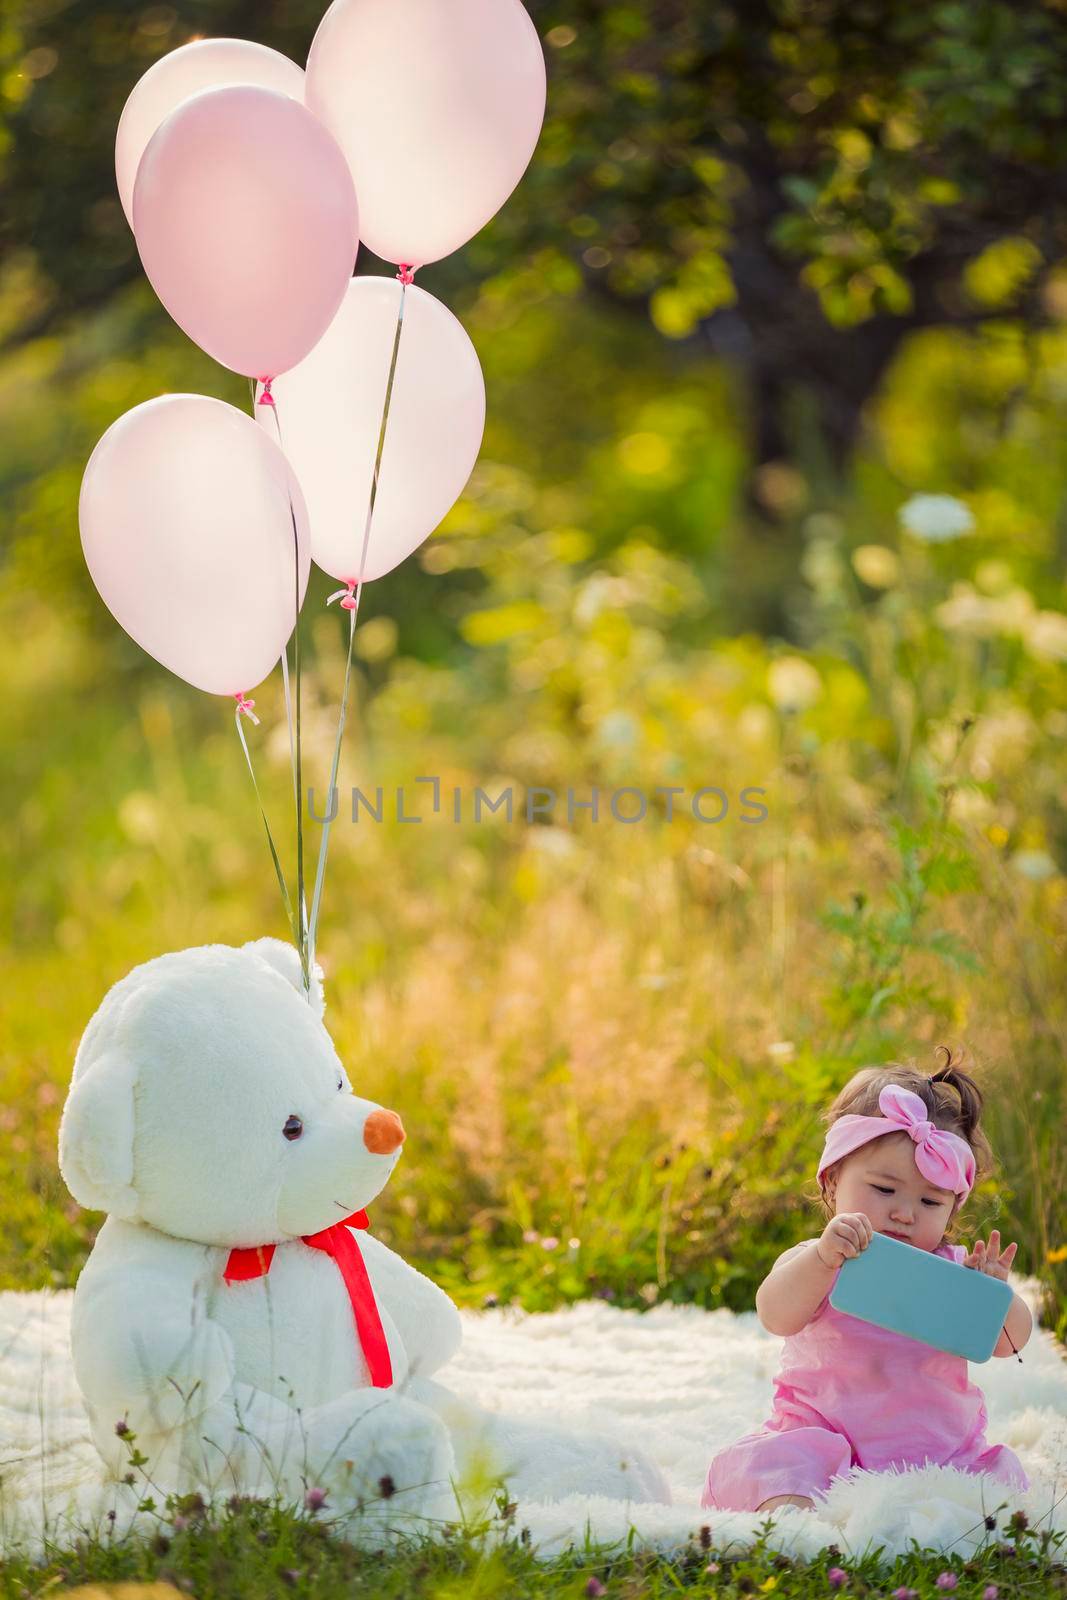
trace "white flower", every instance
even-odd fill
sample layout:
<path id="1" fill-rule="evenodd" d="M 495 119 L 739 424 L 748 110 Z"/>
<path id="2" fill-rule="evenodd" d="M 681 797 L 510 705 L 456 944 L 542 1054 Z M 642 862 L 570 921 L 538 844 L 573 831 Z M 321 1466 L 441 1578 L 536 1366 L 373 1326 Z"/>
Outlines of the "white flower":
<path id="1" fill-rule="evenodd" d="M 1025 647 L 1030 654 L 1041 659 L 1056 661 L 1067 661 L 1067 615 L 1053 611 L 1039 611 L 1029 619 L 1024 632 Z"/>
<path id="2" fill-rule="evenodd" d="M 969 634 L 979 637 L 994 637 L 998 635 L 1018 635 L 1030 626 L 1034 611 L 1034 600 L 1027 590 L 1017 586 L 996 597 L 979 595 L 970 583 L 959 582 L 954 584 L 949 598 L 937 607 L 934 614 L 938 623 L 950 631 Z"/>
<path id="3" fill-rule="evenodd" d="M 917 494 L 910 499 L 899 509 L 899 518 L 902 525 L 909 533 L 928 543 L 948 542 L 972 533 L 975 525 L 973 515 L 968 507 L 951 495 Z"/>
<path id="4" fill-rule="evenodd" d="M 610 747 L 633 747 L 639 740 L 640 726 L 635 717 L 625 710 L 616 709 L 604 715 L 599 721 L 596 727 L 596 740 L 599 745 Z"/>
<path id="5" fill-rule="evenodd" d="M 1011 859 L 1011 866 L 1023 876 L 1033 881 L 1044 881 L 1058 874 L 1058 868 L 1055 862 L 1047 852 L 1042 850 L 1023 850 L 1015 853 Z"/>
<path id="6" fill-rule="evenodd" d="M 819 674 L 811 664 L 799 656 L 784 656 L 769 664 L 767 676 L 768 691 L 773 702 L 781 711 L 796 711 L 805 710 L 816 702 L 822 695 L 822 684 Z"/>

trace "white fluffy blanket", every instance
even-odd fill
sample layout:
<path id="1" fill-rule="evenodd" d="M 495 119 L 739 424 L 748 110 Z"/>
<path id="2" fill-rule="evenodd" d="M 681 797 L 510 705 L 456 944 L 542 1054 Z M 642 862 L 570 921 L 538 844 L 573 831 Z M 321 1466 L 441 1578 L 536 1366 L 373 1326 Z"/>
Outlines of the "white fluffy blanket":
<path id="1" fill-rule="evenodd" d="M 710 1455 L 768 1416 L 780 1342 L 763 1331 L 754 1315 L 665 1305 L 642 1315 L 591 1302 L 543 1316 L 500 1311 L 465 1315 L 465 1348 L 438 1380 L 489 1409 L 614 1435 L 654 1455 L 670 1482 L 672 1506 L 616 1502 L 576 1493 L 555 1500 L 560 1464 L 546 1458 L 539 1499 L 521 1498 L 515 1526 L 529 1528 L 535 1547 L 547 1557 L 587 1535 L 607 1545 L 636 1530 L 639 1541 L 666 1551 L 678 1547 L 705 1523 L 718 1550 L 750 1544 L 763 1517 L 701 1510 L 698 1501 Z M 107 1484 L 90 1441 L 67 1350 L 71 1294 L 0 1294 L 0 1553 L 17 1545 L 39 1552 L 44 1538 L 70 1539 L 74 1525 L 98 1527 L 110 1507 L 120 1532 L 135 1520 L 135 1495 L 121 1485 Z M 889 1557 L 907 1550 L 912 1540 L 964 1559 L 990 1537 L 982 1518 L 1008 1500 L 1008 1491 L 992 1481 L 944 1468 L 927 1468 L 896 1474 L 858 1473 L 836 1484 L 818 1512 L 789 1509 L 776 1513 L 775 1547 L 799 1555 L 812 1555 L 833 1542 L 849 1557 L 880 1546 Z M 1029 1493 L 1011 1500 L 1036 1523 L 1067 1532 L 1067 1360 L 1051 1335 L 1036 1329 L 1020 1363 L 997 1359 L 971 1371 L 988 1398 L 990 1442 L 1005 1442 L 1018 1452 L 1033 1482 Z M 1034 1306 L 1034 1282 L 1015 1281 Z"/>

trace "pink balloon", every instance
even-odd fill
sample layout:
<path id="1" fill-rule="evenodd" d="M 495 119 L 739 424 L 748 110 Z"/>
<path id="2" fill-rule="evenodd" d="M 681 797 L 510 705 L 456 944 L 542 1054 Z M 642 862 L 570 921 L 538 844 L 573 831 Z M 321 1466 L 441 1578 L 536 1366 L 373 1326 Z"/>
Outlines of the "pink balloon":
<path id="1" fill-rule="evenodd" d="M 448 255 L 476 233 L 502 205 L 517 184 L 534 150 L 544 115 L 546 87 L 544 58 L 537 32 L 519 0 L 334 0 L 315 33 L 307 63 L 304 100 L 334 135 L 347 157 L 360 199 L 362 240 L 384 260 L 419 266 Z"/>
<path id="2" fill-rule="evenodd" d="M 306 509 L 300 488 L 280 449 L 251 418 L 222 401 L 198 395 L 172 394 L 138 405 L 112 424 L 93 451 L 83 477 L 78 511 L 84 555 L 95 585 L 116 619 L 138 644 L 170 670 L 205 692 L 233 695 L 258 685 L 280 659 L 306 588 L 311 558 Z"/>
<path id="3" fill-rule="evenodd" d="M 354 187 L 345 160 L 332 137 L 305 107 L 275 91 L 249 86 L 229 86 L 197 93 L 168 115 L 152 137 L 141 160 L 134 191 L 134 228 L 142 263 L 157 294 L 178 325 L 219 363 L 247 376 L 267 379 L 296 365 L 318 341 L 339 307 L 352 273 L 358 246 L 358 212 Z"/>
<path id="4" fill-rule="evenodd" d="M 209 38 L 192 41 L 171 51 L 154 63 L 140 78 L 127 99 L 117 129 L 115 159 L 117 188 L 128 221 L 133 228 L 133 194 L 139 162 L 150 139 L 166 116 L 194 93 L 228 84 L 247 84 L 275 90 L 303 104 L 304 74 L 301 68 L 279 52 L 252 41 L 227 38 Z"/>
<path id="5" fill-rule="evenodd" d="M 312 559 L 340 581 L 372 580 L 390 571 L 430 535 L 463 490 L 478 455 L 485 419 L 485 387 L 476 351 L 462 324 L 446 307 L 422 289 L 377 276 L 355 277 L 333 324 L 306 359 L 272 386 L 284 451 L 300 481 L 309 512 Z M 361 567 L 367 513 L 400 300 L 404 294 L 404 314 L 365 565 Z M 275 420 L 268 407 L 256 406 L 258 421 L 274 436 Z"/>

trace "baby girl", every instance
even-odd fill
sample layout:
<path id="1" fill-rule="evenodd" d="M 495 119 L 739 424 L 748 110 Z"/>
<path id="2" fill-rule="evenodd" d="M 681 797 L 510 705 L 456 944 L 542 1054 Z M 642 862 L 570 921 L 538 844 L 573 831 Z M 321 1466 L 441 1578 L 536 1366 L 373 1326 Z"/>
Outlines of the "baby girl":
<path id="1" fill-rule="evenodd" d="M 952 1066 L 950 1053 L 946 1065 L 929 1077 L 896 1064 L 862 1069 L 850 1080 L 827 1112 L 829 1126 L 817 1176 L 828 1222 L 821 1235 L 783 1252 L 756 1294 L 756 1308 L 762 1325 L 785 1341 L 770 1420 L 713 1457 L 701 1504 L 718 1509 L 762 1511 L 786 1504 L 809 1508 L 835 1477 L 858 1467 L 876 1471 L 931 1463 L 989 1475 L 1013 1489 L 1027 1489 L 1029 1480 L 1010 1448 L 985 1442 L 987 1415 L 982 1393 L 969 1379 L 966 1360 L 837 1311 L 827 1300 L 843 1263 L 866 1249 L 875 1231 L 1006 1281 L 1017 1244 L 1002 1249 L 997 1229 L 969 1252 L 946 1237 L 976 1180 L 992 1168 L 991 1150 L 979 1124 L 983 1099 L 972 1077 Z M 993 1354 L 1009 1356 L 1025 1344 L 1033 1327 L 1029 1309 L 1016 1294 Z"/>

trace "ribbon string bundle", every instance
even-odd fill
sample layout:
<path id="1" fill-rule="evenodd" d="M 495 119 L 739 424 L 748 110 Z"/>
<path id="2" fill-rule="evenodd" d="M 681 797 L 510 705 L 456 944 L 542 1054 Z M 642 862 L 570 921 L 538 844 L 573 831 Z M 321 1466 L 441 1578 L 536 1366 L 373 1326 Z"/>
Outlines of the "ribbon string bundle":
<path id="1" fill-rule="evenodd" d="M 323 825 L 309 917 L 304 886 L 299 619 L 312 560 L 344 586 L 332 596 L 348 614 L 348 649 L 331 770 L 336 785 L 361 587 L 391 571 L 429 536 L 460 495 L 478 456 L 485 419 L 485 389 L 477 354 L 459 320 L 413 280 L 417 270 L 457 250 L 493 216 L 520 180 L 537 143 L 545 108 L 545 66 L 538 34 L 519 0 L 333 0 L 314 35 L 305 71 L 272 48 L 238 39 L 195 39 L 159 59 L 134 86 L 119 120 L 115 178 L 146 274 L 171 318 L 214 360 L 251 380 L 252 417 L 211 396 L 166 393 L 118 417 L 95 446 L 83 477 L 78 516 L 85 559 L 98 592 L 121 625 L 153 657 L 196 688 L 236 701 L 235 725 L 260 800 L 242 718 L 259 725 L 249 693 L 281 663 L 293 770 L 297 857 L 296 912 L 262 803 L 261 816 L 309 994 L 329 832 Z M 360 241 L 398 269 L 395 278 L 353 275 Z M 293 643 L 293 694 L 289 682 L 289 640 Z"/>

